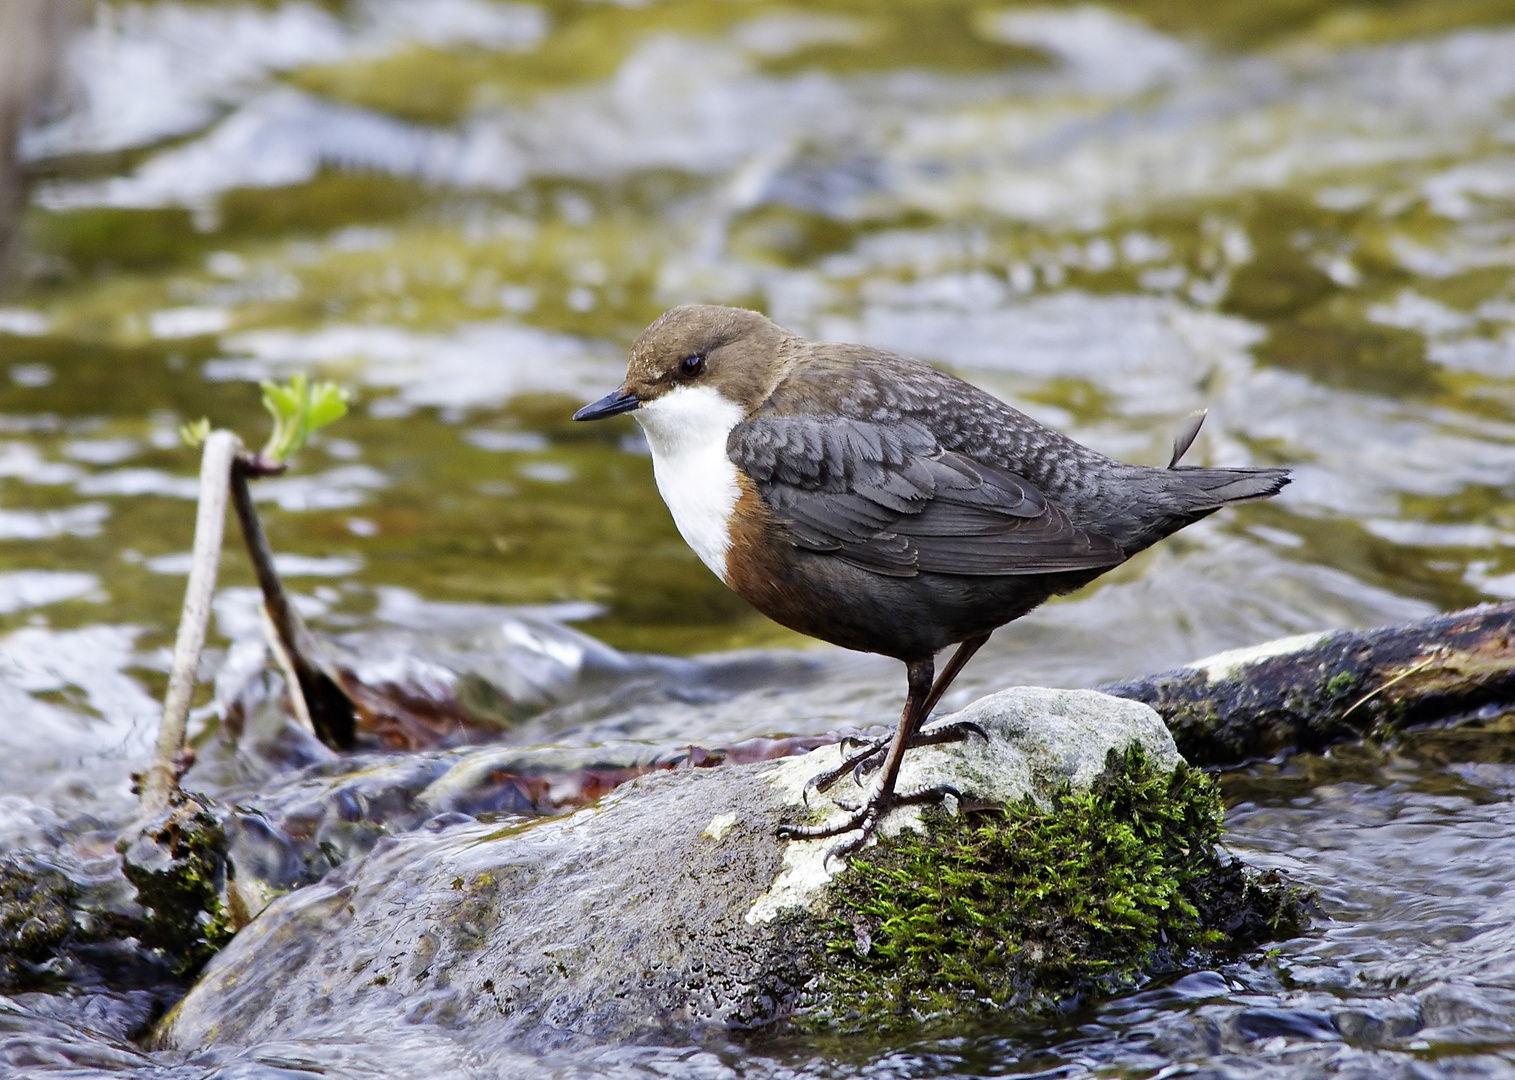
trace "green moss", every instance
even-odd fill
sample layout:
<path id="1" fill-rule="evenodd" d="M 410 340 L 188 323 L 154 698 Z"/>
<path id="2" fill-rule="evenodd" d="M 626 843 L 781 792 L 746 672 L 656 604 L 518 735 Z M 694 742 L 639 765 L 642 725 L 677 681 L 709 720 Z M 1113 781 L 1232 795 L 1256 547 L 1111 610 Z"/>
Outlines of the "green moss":
<path id="1" fill-rule="evenodd" d="M 77 936 L 73 910 L 75 890 L 66 877 L 58 872 L 25 865 L 13 857 L 0 858 L 0 992 L 10 993 L 31 988 L 36 979 L 30 965 L 44 961 L 66 942 Z"/>
<path id="2" fill-rule="evenodd" d="M 1164 702 L 1161 713 L 1182 754 L 1191 760 L 1195 759 L 1194 749 L 1222 738 L 1223 718 L 1215 700 L 1211 698 L 1191 700 L 1181 695 Z M 1227 760 L 1235 760 L 1246 755 L 1244 744 L 1238 739 L 1232 739 L 1226 747 Z"/>
<path id="3" fill-rule="evenodd" d="M 1333 696 L 1347 692 L 1360 683 L 1359 675 L 1350 671 L 1340 671 L 1326 683 L 1326 694 Z"/>
<path id="4" fill-rule="evenodd" d="M 230 915 L 222 901 L 227 875 L 227 838 L 219 820 L 210 811 L 210 805 L 193 794 L 185 794 L 174 808 L 130 843 L 122 840 L 123 872 L 135 888 L 145 915 L 138 935 L 144 944 L 168 954 L 177 975 L 192 975 L 234 935 Z"/>
<path id="5" fill-rule="evenodd" d="M 1028 801 L 996 813 L 937 819 L 929 835 L 909 833 L 854 860 L 829 897 L 820 982 L 798 1022 L 809 1028 L 897 1028 L 1009 1009 L 1037 1011 L 1089 993 L 1109 993 L 1136 984 L 1150 973 L 1202 963 L 1297 931 L 1303 919 L 1302 896 L 1272 877 L 1257 875 L 1218 854 L 1222 817 L 1221 793 L 1209 776 L 1184 766 L 1169 775 L 1152 768 L 1138 746 L 1121 758 L 1112 752 L 1106 771 L 1086 794 L 1064 790 L 1048 813 Z"/>

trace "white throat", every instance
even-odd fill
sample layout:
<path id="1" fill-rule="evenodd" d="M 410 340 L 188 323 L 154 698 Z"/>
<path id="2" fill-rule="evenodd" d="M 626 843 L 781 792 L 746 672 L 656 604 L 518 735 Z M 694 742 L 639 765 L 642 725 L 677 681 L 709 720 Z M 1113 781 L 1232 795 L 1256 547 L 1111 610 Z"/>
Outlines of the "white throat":
<path id="1" fill-rule="evenodd" d="M 681 535 L 698 556 L 723 582 L 727 580 L 727 554 L 731 546 L 730 521 L 740 494 L 737 469 L 727 455 L 727 439 L 732 429 L 745 418 L 742 407 L 708 386 L 683 386 L 644 404 L 631 414 L 641 423 L 651 449 L 656 483 Z"/>

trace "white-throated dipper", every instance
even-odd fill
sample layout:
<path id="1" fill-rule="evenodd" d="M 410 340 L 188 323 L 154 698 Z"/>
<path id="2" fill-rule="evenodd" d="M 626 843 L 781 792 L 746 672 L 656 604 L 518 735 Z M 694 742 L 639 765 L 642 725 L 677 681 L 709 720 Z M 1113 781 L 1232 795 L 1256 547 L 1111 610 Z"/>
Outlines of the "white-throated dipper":
<path id="1" fill-rule="evenodd" d="M 633 345 L 623 386 L 575 413 L 574 420 L 592 420 L 634 411 L 651 447 L 656 482 L 682 536 L 708 567 L 760 612 L 790 628 L 841 646 L 895 657 L 907 664 L 908 696 L 895 736 L 870 744 L 813 783 L 823 791 L 848 770 L 863 771 L 882 757 L 882 772 L 867 801 L 833 827 L 783 825 L 781 835 L 800 838 L 857 833 L 835 850 L 845 852 L 861 845 L 890 806 L 941 797 L 945 790 L 895 791 L 900 762 L 910 746 L 964 736 L 962 730 L 919 734 L 919 727 L 967 661 L 995 630 L 1054 596 L 1074 590 L 1171 533 L 1233 502 L 1271 496 L 1289 481 L 1284 468 L 1203 468 L 1177 465 L 1199 428 L 1196 421 L 1177 440 L 1167 469 L 1119 463 L 1059 434 L 982 390 L 921 362 L 860 345 L 808 342 L 753 311 L 691 304 L 669 310 L 644 331 Z M 935 680 L 934 656 L 950 644 L 959 646 Z"/>

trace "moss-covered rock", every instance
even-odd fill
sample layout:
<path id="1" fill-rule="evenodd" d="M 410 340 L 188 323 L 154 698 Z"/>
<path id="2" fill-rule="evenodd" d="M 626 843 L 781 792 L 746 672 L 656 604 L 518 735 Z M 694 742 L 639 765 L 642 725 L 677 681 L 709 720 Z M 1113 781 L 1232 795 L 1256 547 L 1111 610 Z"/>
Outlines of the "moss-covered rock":
<path id="1" fill-rule="evenodd" d="M 1197 962 L 1292 928 L 1292 902 L 1215 854 L 1221 819 L 1214 785 L 1181 763 L 1167 730 L 1148 706 L 1089 692 L 1022 688 L 987 697 L 957 716 L 981 725 L 987 737 L 911 750 L 902 785 L 949 783 L 963 795 L 958 817 L 908 806 L 885 816 L 878 843 L 849 862 L 827 856 L 836 839 L 781 841 L 779 824 L 840 814 L 823 795 L 805 802 L 805 781 L 842 760 L 838 745 L 785 761 L 648 773 L 574 814 L 501 827 L 450 813 L 343 863 L 318 881 L 277 899 L 218 954 L 159 1033 L 160 1045 L 184 1048 L 288 1038 L 347 1038 L 352 1030 L 385 1030 L 402 1021 L 468 1029 L 473 1043 L 551 1048 L 642 1041 L 680 1041 L 797 1022 L 834 1028 L 912 1024 L 946 1016 L 971 1019 L 984 1010 L 1037 1009 L 1081 992 L 1120 989 L 1153 972 Z M 827 794 L 856 798 L 849 778 Z"/>
<path id="2" fill-rule="evenodd" d="M 1091 691 L 1019 687 L 984 697 L 944 722 L 972 724 L 987 736 L 915 749 L 905 756 L 899 780 L 899 790 L 948 788 L 961 793 L 964 806 L 1015 806 L 1026 800 L 1045 812 L 1069 792 L 1088 792 L 1105 770 L 1111 751 L 1123 754 L 1138 747 L 1155 772 L 1165 776 L 1182 764 L 1172 736 L 1156 713 L 1146 705 Z M 791 909 L 817 910 L 842 863 L 831 856 L 836 839 L 795 840 L 784 846 L 784 871 L 747 914 L 749 922 L 763 922 Z M 845 750 L 835 745 L 779 765 L 768 781 L 791 808 L 790 816 L 830 825 L 847 816 L 840 803 L 855 803 L 868 797 L 874 776 L 847 774 L 820 799 L 807 791 L 807 782 L 815 775 L 840 763 Z M 883 817 L 878 834 L 886 840 L 906 830 L 926 831 L 920 807 L 907 805 L 895 809 Z"/>
<path id="3" fill-rule="evenodd" d="M 927 814 L 928 834 L 909 833 L 851 860 L 851 873 L 837 877 L 825 906 L 823 945 L 809 1004 L 797 1018 L 806 1027 L 867 1028 L 905 1026 L 1007 1009 L 1036 1010 L 1094 993 L 1110 993 L 1136 984 L 1155 972 L 1205 963 L 1298 931 L 1303 919 L 1302 897 L 1272 876 L 1263 877 L 1218 853 L 1223 807 L 1214 781 L 1181 763 L 1170 771 L 1153 765 L 1139 743 L 1109 752 L 1106 769 L 1086 791 L 1064 785 L 1048 810 L 1027 797 L 1013 806 L 949 818 L 943 813 Z"/>
<path id="4" fill-rule="evenodd" d="M 27 988 L 36 981 L 32 965 L 44 961 L 75 936 L 76 928 L 73 909 L 75 890 L 64 874 L 26 863 L 13 856 L 0 857 L 0 992 L 8 993 Z"/>
<path id="5" fill-rule="evenodd" d="M 176 975 L 196 973 L 233 935 L 232 921 L 226 906 L 227 840 L 222 824 L 203 797 L 180 792 L 177 802 L 161 817 L 120 842 L 124 874 L 134 887 L 145 914 L 138 933 L 144 944 L 161 950 L 171 958 Z"/>

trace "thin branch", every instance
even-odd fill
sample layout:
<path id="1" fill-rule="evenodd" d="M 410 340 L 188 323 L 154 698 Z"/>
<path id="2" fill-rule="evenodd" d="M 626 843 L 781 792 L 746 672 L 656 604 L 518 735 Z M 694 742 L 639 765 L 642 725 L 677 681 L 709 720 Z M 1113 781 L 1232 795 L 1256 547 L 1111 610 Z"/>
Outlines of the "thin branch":
<path id="1" fill-rule="evenodd" d="M 1376 697 L 1428 667 L 1439 659 L 1439 649 L 1421 661 L 1389 679 L 1366 694 L 1344 711 L 1340 718 L 1344 720 L 1359 708 L 1366 704 Z"/>
<path id="2" fill-rule="evenodd" d="M 227 431 L 215 431 L 205 441 L 200 478 L 200 491 L 191 568 L 175 645 L 169 684 L 153 759 L 140 781 L 142 809 L 148 816 L 168 809 L 178 788 L 177 781 L 200 654 L 204 644 L 223 540 L 229 484 L 234 462 L 243 445 L 235 434 Z"/>
<path id="3" fill-rule="evenodd" d="M 269 613 L 267 603 L 259 606 L 260 621 L 264 631 L 265 641 L 280 671 L 285 678 L 292 711 L 297 724 L 309 734 L 315 737 L 316 733 L 294 663 Z"/>
<path id="4" fill-rule="evenodd" d="M 355 731 L 355 712 L 353 703 L 319 645 L 299 615 L 274 566 L 274 556 L 256 510 L 248 482 L 249 476 L 269 475 L 274 470 L 260 458 L 240 455 L 231 471 L 230 496 L 241 526 L 243 537 L 264 598 L 264 607 L 290 662 L 316 735 L 329 746 L 342 750 L 353 746 Z"/>

